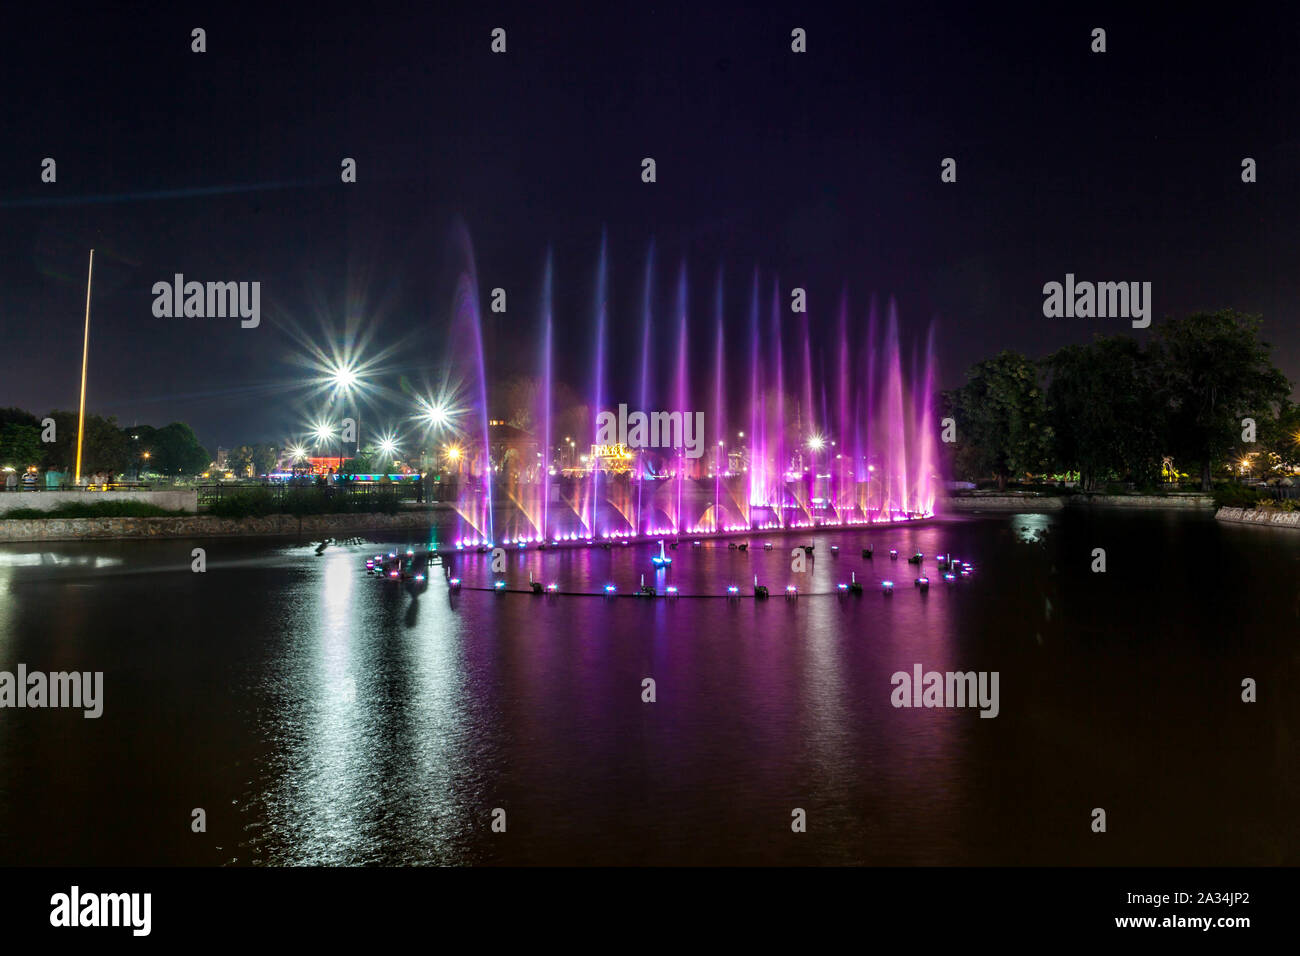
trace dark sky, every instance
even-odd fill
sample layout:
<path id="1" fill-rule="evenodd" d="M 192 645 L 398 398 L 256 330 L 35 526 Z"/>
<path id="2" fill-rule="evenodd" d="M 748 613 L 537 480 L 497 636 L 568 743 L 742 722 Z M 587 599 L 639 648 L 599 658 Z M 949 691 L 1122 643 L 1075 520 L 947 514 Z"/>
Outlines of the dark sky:
<path id="1" fill-rule="evenodd" d="M 554 250 L 559 375 L 581 385 L 592 353 L 592 304 L 602 230 L 608 235 L 612 352 L 633 368 L 646 249 L 655 241 L 662 339 L 671 339 L 666 304 L 683 260 L 690 276 L 693 353 L 700 362 L 712 347 L 712 280 L 723 269 L 729 346 L 743 362 L 750 277 L 807 287 L 814 328 L 833 328 L 835 302 L 846 283 L 856 324 L 872 294 L 896 298 L 906 339 L 916 341 L 936 318 L 942 385 L 956 385 L 969 363 L 1008 347 L 1039 356 L 1062 344 L 1130 330 L 1125 319 L 1044 319 L 1042 283 L 1065 278 L 1152 281 L 1156 329 L 1163 316 L 1226 307 L 1261 313 L 1279 365 L 1300 381 L 1300 13 L 1285 7 L 1131 11 L 1076 7 L 1004 13 L 901 5 L 527 4 L 429 3 L 397 16 L 387 4 L 214 6 L 72 12 L 51 4 L 7 14 L 0 35 L 4 85 L 0 108 L 0 407 L 76 408 L 87 249 L 97 249 L 88 408 L 127 423 L 189 421 L 209 447 L 297 434 L 312 411 L 294 330 L 327 348 L 351 315 L 384 359 L 384 383 L 438 379 L 457 264 L 453 225 L 461 219 L 472 238 L 481 289 L 507 288 L 509 312 L 485 318 L 489 372 L 498 377 L 536 370 L 540 289 L 547 248 Z M 243 331 L 236 319 L 154 318 L 151 285 L 180 271 L 190 279 L 262 282 L 262 327 Z M 940 183 L 940 159 L 958 159 L 958 183 Z M 340 183 L 342 157 L 358 160 L 358 183 Z M 1107 53 L 1089 52 L 1091 28 L 1107 28 Z M 657 159 L 658 183 L 640 182 L 642 157 Z M 506 28 L 508 53 L 491 54 L 489 32 Z M 190 53 L 190 30 L 206 28 L 208 52 Z M 56 158 L 58 183 L 40 183 L 40 161 Z M 792 28 L 807 29 L 808 53 L 790 52 Z M 1241 183 L 1240 161 L 1257 159 L 1259 182 Z M 396 404 L 371 414 L 397 422 Z"/>

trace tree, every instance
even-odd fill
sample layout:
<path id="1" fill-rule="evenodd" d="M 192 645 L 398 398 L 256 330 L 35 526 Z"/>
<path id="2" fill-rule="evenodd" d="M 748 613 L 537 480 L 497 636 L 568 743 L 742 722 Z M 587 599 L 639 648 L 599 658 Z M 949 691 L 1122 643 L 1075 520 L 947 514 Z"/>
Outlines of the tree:
<path id="1" fill-rule="evenodd" d="M 192 429 L 184 423 L 174 422 L 154 432 L 151 458 L 152 468 L 160 474 L 171 476 L 193 476 L 206 470 L 211 461 L 211 456 L 199 443 Z"/>
<path id="2" fill-rule="evenodd" d="M 0 466 L 12 467 L 16 470 L 24 470 L 29 466 L 37 464 L 41 461 L 43 451 L 40 439 L 40 429 L 38 425 L 8 422 L 0 426 Z"/>
<path id="3" fill-rule="evenodd" d="M 88 413 L 85 417 L 82 445 L 81 472 L 83 476 L 100 471 L 107 471 L 113 474 L 121 472 L 127 461 L 127 444 L 126 437 L 113 417 L 105 418 Z M 55 441 L 43 445 L 42 465 L 47 468 L 68 472 L 75 472 L 77 449 L 78 413 L 57 410 L 48 413 L 55 423 Z"/>
<path id="4" fill-rule="evenodd" d="M 274 444 L 258 443 L 251 445 L 241 445 L 227 451 L 226 467 L 238 477 L 256 477 L 268 474 L 275 469 L 279 459 L 279 450 Z"/>
<path id="5" fill-rule="evenodd" d="M 1162 453 L 1163 401 L 1153 360 L 1131 337 L 1098 337 L 1089 345 L 1069 345 L 1049 355 L 1043 363 L 1049 377 L 1046 400 L 1053 437 L 1053 459 L 1063 470 L 1078 471 L 1084 490 L 1094 490 L 1098 482 L 1109 475 L 1129 475 L 1140 484 L 1154 484 L 1159 478 Z"/>
<path id="6" fill-rule="evenodd" d="M 364 447 L 354 458 L 345 459 L 340 467 L 341 472 L 349 474 L 373 474 L 380 461 L 380 456 L 376 447 L 372 445 Z"/>
<path id="7" fill-rule="evenodd" d="M 157 430 L 151 426 L 145 425 L 136 425 L 123 428 L 123 434 L 126 440 L 127 450 L 126 458 L 128 467 L 132 469 L 137 477 L 148 471 L 152 464 L 154 438 Z"/>
<path id="8" fill-rule="evenodd" d="M 11 424 L 39 426 L 40 422 L 37 416 L 25 410 L 14 407 L 0 409 L 0 426 Z"/>
<path id="9" fill-rule="evenodd" d="M 1266 441 L 1268 450 L 1275 459 L 1275 466 L 1287 469 L 1300 468 L 1300 403 L 1286 402 L 1277 417 L 1271 420 Z"/>
<path id="10" fill-rule="evenodd" d="M 226 468 L 238 478 L 248 477 L 253 469 L 253 447 L 248 445 L 240 445 L 228 450 L 226 457 Z"/>
<path id="11" fill-rule="evenodd" d="M 1266 411 L 1256 416 L 1257 433 L 1255 442 L 1239 441 L 1229 455 L 1239 469 L 1244 460 L 1251 472 L 1267 478 L 1278 472 L 1287 473 L 1300 466 L 1300 405 L 1284 400 L 1278 414 L 1274 415 Z"/>
<path id="12" fill-rule="evenodd" d="M 253 446 L 252 463 L 255 475 L 265 475 L 275 470 L 279 457 L 279 450 L 276 445 L 268 443 L 259 443 Z"/>
<path id="13" fill-rule="evenodd" d="M 1211 491 L 1214 465 L 1225 460 L 1242 435 L 1242 418 L 1271 413 L 1290 395 L 1290 383 L 1271 361 L 1269 344 L 1259 339 L 1260 318 L 1230 310 L 1197 314 L 1163 323 L 1153 349 L 1167 395 L 1174 453 L 1200 463 L 1202 491 Z"/>
<path id="14" fill-rule="evenodd" d="M 978 473 L 995 475 L 1000 489 L 1005 488 L 1007 478 L 1045 467 L 1052 438 L 1037 366 L 1022 354 L 1005 350 L 993 358 L 980 362 L 968 371 L 966 384 L 948 395 L 948 399 L 957 421 L 958 442 L 962 444 L 961 460 Z"/>

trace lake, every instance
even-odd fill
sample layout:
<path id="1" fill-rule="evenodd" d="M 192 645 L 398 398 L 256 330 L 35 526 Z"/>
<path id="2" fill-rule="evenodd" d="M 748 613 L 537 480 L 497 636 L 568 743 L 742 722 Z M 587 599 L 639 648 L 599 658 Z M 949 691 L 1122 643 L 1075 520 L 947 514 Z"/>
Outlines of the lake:
<path id="1" fill-rule="evenodd" d="M 1300 533 L 1221 523 L 1201 514 L 1070 510 L 1049 515 L 966 516 L 889 529 L 750 535 L 747 552 L 717 541 L 670 550 L 671 569 L 655 572 L 652 545 L 507 554 L 507 570 L 494 574 L 487 554 L 459 554 L 455 569 L 465 588 L 452 594 L 439 567 L 422 587 L 366 576 L 364 559 L 380 550 L 428 544 L 401 538 L 315 552 L 314 542 L 238 539 L 0 545 L 0 670 L 103 672 L 103 716 L 87 720 L 80 709 L 0 709 L 0 863 L 77 865 L 518 864 L 986 864 L 1246 865 L 1300 863 L 1300 770 Z M 998 716 L 986 720 L 977 709 L 894 707 L 894 673 L 997 671 Z M 934 570 L 933 556 L 944 551 L 974 563 L 975 573 L 948 585 Z M 531 575 L 575 596 L 479 592 L 499 579 L 525 590 Z M 633 597 L 643 574 L 648 584 L 679 587 L 679 599 Z M 922 551 L 933 584 L 921 593 L 905 556 Z M 791 572 L 792 546 L 815 544 L 806 572 Z M 191 571 L 192 548 L 205 548 L 207 572 Z M 751 598 L 755 574 L 773 593 L 767 602 Z M 1241 701 L 1244 678 L 1257 681 L 1258 702 Z M 1092 832 L 1093 808 L 1106 810 L 1106 833 Z M 856 572 L 863 594 L 835 593 Z M 1106 572 L 1092 571 L 1094 548 L 1105 549 Z M 806 817 L 806 832 L 791 832 L 794 810 Z M 495 809 L 504 810 L 505 832 L 492 831 Z M 653 679 L 655 702 L 643 701 L 644 679 Z M 191 829 L 201 807 L 207 830 Z"/>

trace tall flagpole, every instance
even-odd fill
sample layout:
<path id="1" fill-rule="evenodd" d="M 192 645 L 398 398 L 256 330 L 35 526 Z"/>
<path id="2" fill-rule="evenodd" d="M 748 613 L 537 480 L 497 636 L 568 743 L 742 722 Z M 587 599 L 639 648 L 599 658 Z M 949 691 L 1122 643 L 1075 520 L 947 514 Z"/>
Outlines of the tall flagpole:
<path id="1" fill-rule="evenodd" d="M 88 272 L 83 349 L 83 359 L 81 377 L 81 387 L 74 486 L 80 486 L 80 474 L 82 455 L 82 445 L 84 430 L 84 417 L 88 354 L 88 348 L 91 290 L 91 281 L 93 274 L 93 249 L 91 248 Z"/>

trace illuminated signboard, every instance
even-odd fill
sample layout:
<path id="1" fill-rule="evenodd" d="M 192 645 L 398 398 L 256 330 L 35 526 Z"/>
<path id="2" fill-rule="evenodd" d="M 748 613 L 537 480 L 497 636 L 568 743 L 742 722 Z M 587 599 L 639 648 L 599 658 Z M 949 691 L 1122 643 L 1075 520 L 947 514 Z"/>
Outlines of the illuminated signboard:
<path id="1" fill-rule="evenodd" d="M 604 445 L 592 445 L 590 455 L 593 464 L 611 471 L 621 472 L 630 470 L 632 455 L 625 445 L 621 443 Z"/>

